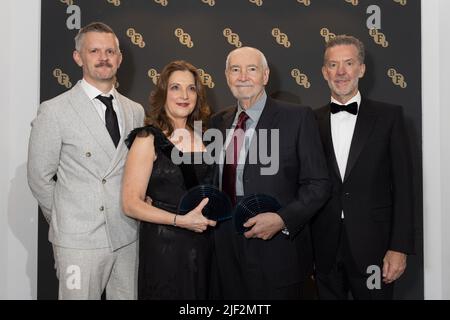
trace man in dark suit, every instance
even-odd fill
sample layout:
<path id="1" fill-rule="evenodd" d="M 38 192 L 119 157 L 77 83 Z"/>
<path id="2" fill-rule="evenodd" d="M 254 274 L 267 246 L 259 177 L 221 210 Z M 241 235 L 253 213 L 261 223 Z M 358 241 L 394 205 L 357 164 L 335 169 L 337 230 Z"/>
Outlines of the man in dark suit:
<path id="1" fill-rule="evenodd" d="M 225 74 L 231 91 L 237 100 L 237 104 L 220 112 L 211 118 L 211 127 L 219 129 L 226 140 L 220 158 L 227 160 L 219 165 L 218 183 L 223 191 L 227 193 L 235 205 L 244 195 L 257 194 L 265 194 L 276 198 L 283 207 L 277 212 L 264 212 L 250 219 L 243 225 L 248 229 L 244 234 L 238 234 L 231 220 L 218 224 L 215 231 L 215 239 L 219 288 L 216 298 L 235 299 L 295 299 L 300 298 L 306 268 L 302 256 L 307 249 L 308 229 L 304 227 L 329 196 L 328 174 L 316 122 L 312 110 L 309 108 L 274 100 L 266 95 L 265 89 L 269 76 L 268 64 L 262 52 L 254 48 L 244 47 L 232 51 L 227 58 Z M 241 144 L 236 133 L 241 130 L 245 133 L 245 140 Z M 270 161 L 264 161 L 264 155 L 270 155 Z M 267 131 L 269 136 L 266 141 L 263 137 Z"/>
<path id="2" fill-rule="evenodd" d="M 364 54 L 364 45 L 357 39 L 350 36 L 340 35 L 326 43 L 322 73 L 331 90 L 331 103 L 317 110 L 316 114 L 332 183 L 332 195 L 324 207 L 312 220 L 311 226 L 315 259 L 316 279 L 320 299 L 347 299 L 350 291 L 354 299 L 393 299 L 393 282 L 401 276 L 406 267 L 407 254 L 412 253 L 414 247 L 413 238 L 412 177 L 408 141 L 405 131 L 401 107 L 373 101 L 362 97 L 358 89 L 358 82 L 365 74 Z"/>

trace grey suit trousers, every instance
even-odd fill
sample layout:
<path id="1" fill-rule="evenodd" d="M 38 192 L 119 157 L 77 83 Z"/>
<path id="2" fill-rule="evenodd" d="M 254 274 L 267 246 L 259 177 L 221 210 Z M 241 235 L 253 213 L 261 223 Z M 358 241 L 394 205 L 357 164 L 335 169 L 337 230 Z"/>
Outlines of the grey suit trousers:
<path id="1" fill-rule="evenodd" d="M 106 288 L 106 298 L 109 300 L 135 300 L 137 296 L 137 241 L 112 252 L 110 248 L 94 249 L 75 249 L 62 247 L 53 245 L 56 271 L 59 282 L 59 294 L 58 296 L 60 300 L 100 300 L 102 293 Z"/>

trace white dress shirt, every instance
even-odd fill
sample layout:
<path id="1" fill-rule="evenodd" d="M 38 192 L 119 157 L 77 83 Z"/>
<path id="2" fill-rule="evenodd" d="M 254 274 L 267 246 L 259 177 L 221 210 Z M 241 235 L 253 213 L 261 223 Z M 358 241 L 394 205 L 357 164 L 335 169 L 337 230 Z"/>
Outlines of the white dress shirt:
<path id="1" fill-rule="evenodd" d="M 336 159 L 342 181 L 344 178 L 350 149 L 357 118 L 357 116 L 345 111 L 342 111 L 334 114 L 330 114 L 332 140 Z M 359 90 L 358 93 L 346 103 L 347 105 L 354 102 L 358 103 L 358 113 L 361 100 L 361 96 Z M 331 102 L 341 105 L 343 104 L 339 102 L 332 97 Z M 342 211 L 342 218 L 344 218 L 344 214 Z"/>
<path id="2" fill-rule="evenodd" d="M 120 133 L 122 137 L 123 132 L 122 125 L 121 112 L 119 112 L 119 107 L 117 97 L 117 92 L 114 87 L 106 94 L 105 94 L 90 84 L 83 78 L 80 82 L 81 86 L 92 102 L 95 109 L 99 115 L 103 123 L 105 123 L 105 115 L 106 107 L 100 100 L 95 98 L 99 95 L 102 95 L 108 97 L 111 95 L 115 98 L 111 101 L 113 102 L 113 108 L 116 113 L 119 127 Z"/>

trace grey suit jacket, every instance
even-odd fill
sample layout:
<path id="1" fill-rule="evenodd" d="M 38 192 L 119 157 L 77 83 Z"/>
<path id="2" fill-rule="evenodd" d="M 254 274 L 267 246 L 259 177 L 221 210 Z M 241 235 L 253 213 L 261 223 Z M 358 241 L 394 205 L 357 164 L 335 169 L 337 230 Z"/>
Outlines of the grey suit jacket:
<path id="1" fill-rule="evenodd" d="M 37 117 L 33 120 L 28 153 L 28 181 L 32 192 L 38 201 L 46 219 L 50 222 L 49 241 L 56 245 L 70 248 L 89 249 L 110 247 L 115 250 L 133 242 L 137 239 L 137 221 L 126 216 L 122 211 L 121 198 L 121 189 L 122 177 L 127 150 L 124 140 L 132 129 L 143 125 L 144 113 L 142 106 L 119 94 L 117 98 L 122 122 L 123 133 L 116 149 L 103 122 L 79 83 L 70 90 L 40 105 Z M 52 178 L 57 175 L 57 182 Z"/>

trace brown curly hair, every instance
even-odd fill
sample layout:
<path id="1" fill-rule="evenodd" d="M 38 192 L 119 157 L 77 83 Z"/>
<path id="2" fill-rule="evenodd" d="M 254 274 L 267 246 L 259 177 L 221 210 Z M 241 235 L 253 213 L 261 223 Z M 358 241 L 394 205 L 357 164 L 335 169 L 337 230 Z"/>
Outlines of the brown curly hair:
<path id="1" fill-rule="evenodd" d="M 202 128 L 205 132 L 207 122 L 210 115 L 211 111 L 206 99 L 206 90 L 202 82 L 199 74 L 196 68 L 191 64 L 183 60 L 176 61 L 173 61 L 166 65 L 162 71 L 158 80 L 156 87 L 152 92 L 149 99 L 150 107 L 149 114 L 145 121 L 145 125 L 152 125 L 157 127 L 170 136 L 174 130 L 173 124 L 167 115 L 165 108 L 168 86 L 168 80 L 172 73 L 176 71 L 190 71 L 194 77 L 197 96 L 196 105 L 192 113 L 188 116 L 187 123 L 186 123 L 189 129 L 194 130 L 194 121 L 202 121 Z"/>

